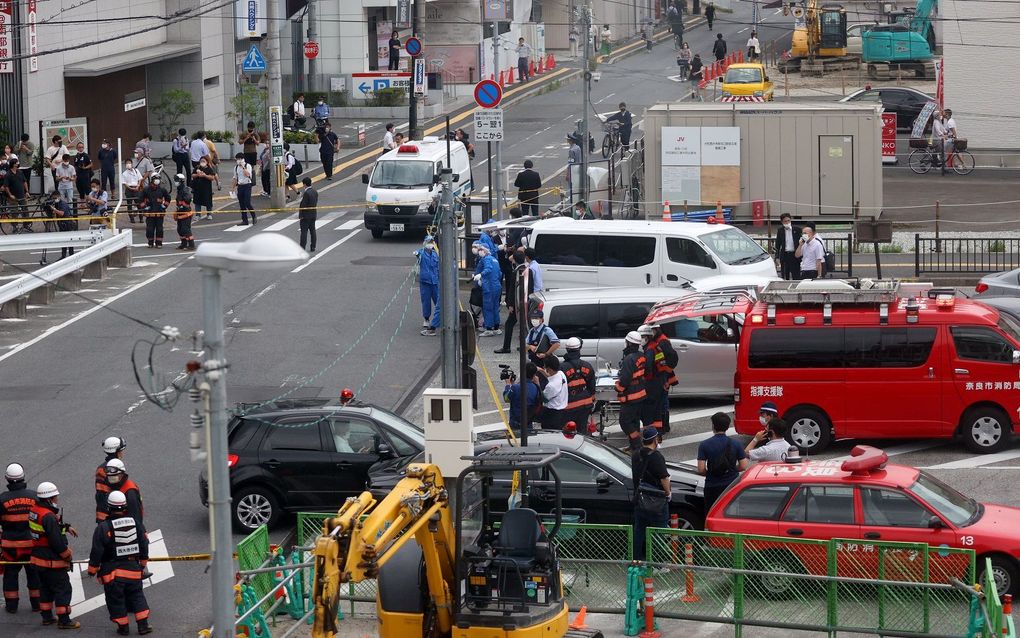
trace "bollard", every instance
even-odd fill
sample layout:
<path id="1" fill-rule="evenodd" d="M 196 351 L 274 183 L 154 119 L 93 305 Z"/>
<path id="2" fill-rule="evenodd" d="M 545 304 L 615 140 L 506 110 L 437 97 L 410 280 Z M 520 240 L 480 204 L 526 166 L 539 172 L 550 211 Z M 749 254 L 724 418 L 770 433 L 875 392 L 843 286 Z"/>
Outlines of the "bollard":
<path id="1" fill-rule="evenodd" d="M 700 602 L 700 597 L 695 593 L 694 586 L 694 571 L 688 568 L 685 572 L 685 594 L 681 597 L 682 602 L 693 603 Z M 694 564 L 693 553 L 693 543 L 685 543 L 685 565 L 691 568 Z"/>
<path id="2" fill-rule="evenodd" d="M 679 562 L 679 538 L 674 534 L 671 538 L 671 542 L 672 562 L 675 564 Z M 670 529 L 679 529 L 679 519 L 678 514 L 670 514 Z"/>
<path id="3" fill-rule="evenodd" d="M 645 606 L 644 610 L 645 624 L 645 629 L 639 634 L 640 638 L 660 638 L 661 634 L 655 630 L 654 615 L 654 590 L 653 579 L 649 576 L 644 577 Z"/>
<path id="4" fill-rule="evenodd" d="M 669 200 L 664 201 L 662 215 L 662 221 L 667 222 L 672 221 L 670 205 Z"/>
<path id="5" fill-rule="evenodd" d="M 644 568 L 639 565 L 630 565 L 627 571 L 628 578 L 627 585 L 627 597 L 625 613 L 625 623 L 624 634 L 629 637 L 637 636 L 640 631 L 641 622 L 639 611 L 641 606 L 642 586 L 642 579 L 644 572 Z"/>
<path id="6" fill-rule="evenodd" d="M 1009 635 L 1009 626 L 1007 619 L 1012 613 L 1012 595 L 1007 594 L 1002 597 L 1002 611 L 1003 619 L 1002 634 L 1005 636 Z"/>

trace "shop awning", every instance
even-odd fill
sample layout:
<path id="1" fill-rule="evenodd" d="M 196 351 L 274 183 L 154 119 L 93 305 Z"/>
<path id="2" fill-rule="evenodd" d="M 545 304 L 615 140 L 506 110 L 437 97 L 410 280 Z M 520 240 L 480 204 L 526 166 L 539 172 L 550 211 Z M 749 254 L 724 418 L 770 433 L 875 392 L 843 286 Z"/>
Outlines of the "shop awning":
<path id="1" fill-rule="evenodd" d="M 153 62 L 184 56 L 201 50 L 201 44 L 197 43 L 166 43 L 81 61 L 64 65 L 64 77 L 95 77 L 147 64 Z"/>

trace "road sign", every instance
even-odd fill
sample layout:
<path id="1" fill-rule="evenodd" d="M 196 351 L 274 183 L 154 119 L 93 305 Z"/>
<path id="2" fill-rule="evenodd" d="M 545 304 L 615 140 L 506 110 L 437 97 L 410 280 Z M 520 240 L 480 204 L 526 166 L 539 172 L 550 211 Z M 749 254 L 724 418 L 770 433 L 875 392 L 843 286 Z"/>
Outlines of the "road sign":
<path id="1" fill-rule="evenodd" d="M 413 37 L 409 37 L 405 44 L 405 49 L 408 54 L 413 57 L 420 55 L 422 52 L 422 44 L 419 38 Z"/>
<path id="2" fill-rule="evenodd" d="M 883 125 L 881 137 L 882 141 L 882 163 L 897 163 L 896 147 L 897 113 L 891 112 L 889 113 L 882 113 L 882 121 Z"/>
<path id="3" fill-rule="evenodd" d="M 486 108 L 474 110 L 474 130 L 473 137 L 475 142 L 499 142 L 503 141 L 503 108 Z"/>
<path id="4" fill-rule="evenodd" d="M 284 164 L 283 115 L 283 110 L 281 106 L 270 106 L 269 115 L 270 144 L 274 164 L 279 165 Z"/>
<path id="5" fill-rule="evenodd" d="M 252 44 L 242 64 L 242 72 L 254 74 L 266 72 L 267 64 L 265 59 L 258 48 L 256 44 Z"/>
<path id="6" fill-rule="evenodd" d="M 317 42 L 313 41 L 309 41 L 304 43 L 303 49 L 304 53 L 304 57 L 310 60 L 316 58 L 319 53 L 319 46 Z"/>
<path id="7" fill-rule="evenodd" d="M 479 106 L 485 108 L 495 108 L 500 104 L 503 93 L 502 89 L 498 83 L 492 80 L 482 80 L 476 84 L 474 91 L 474 99 Z"/>
<path id="8" fill-rule="evenodd" d="M 413 94 L 417 96 L 424 96 L 426 91 L 426 84 L 425 61 L 422 57 L 418 57 L 414 59 L 413 88 Z"/>
<path id="9" fill-rule="evenodd" d="M 257 0 L 248 0 L 247 7 L 247 13 L 246 30 L 248 34 L 256 34 L 251 37 L 257 37 Z"/>
<path id="10" fill-rule="evenodd" d="M 379 90 L 390 88 L 400 88 L 406 90 L 411 90 L 411 73 L 403 72 L 376 72 L 374 73 L 352 73 L 352 90 L 357 91 L 361 97 L 366 97 Z"/>

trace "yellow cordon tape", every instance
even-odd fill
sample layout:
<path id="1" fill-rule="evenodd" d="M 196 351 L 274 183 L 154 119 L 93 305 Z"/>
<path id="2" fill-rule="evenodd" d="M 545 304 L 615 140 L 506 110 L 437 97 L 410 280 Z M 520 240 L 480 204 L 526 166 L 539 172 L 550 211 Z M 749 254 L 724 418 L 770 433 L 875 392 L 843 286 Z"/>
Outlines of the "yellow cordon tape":
<path id="1" fill-rule="evenodd" d="M 149 557 L 148 562 L 173 562 L 196 561 L 202 561 L 211 560 L 211 554 L 189 554 L 187 555 L 182 555 L 163 557 Z M 0 561 L 0 566 L 5 565 L 29 565 L 31 561 Z M 71 563 L 80 564 L 88 564 L 89 560 L 75 560 Z"/>

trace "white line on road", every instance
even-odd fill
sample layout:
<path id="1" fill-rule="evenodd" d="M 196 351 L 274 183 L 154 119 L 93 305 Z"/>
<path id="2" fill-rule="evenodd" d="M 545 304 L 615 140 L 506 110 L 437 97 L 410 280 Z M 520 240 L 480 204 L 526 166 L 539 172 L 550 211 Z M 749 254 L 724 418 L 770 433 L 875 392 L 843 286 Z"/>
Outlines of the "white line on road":
<path id="1" fill-rule="evenodd" d="M 742 33 L 747 31 L 750 29 L 746 27 L 745 28 L 738 31 L 738 33 Z"/>
<path id="2" fill-rule="evenodd" d="M 1015 449 L 997 453 L 984 455 L 977 455 L 963 459 L 931 466 L 927 466 L 921 469 L 935 470 L 952 469 L 970 469 L 985 466 L 1004 461 L 1020 458 L 1020 449 Z"/>
<path id="3" fill-rule="evenodd" d="M 334 229 L 338 231 L 352 230 L 362 225 L 363 224 L 363 220 L 354 219 L 346 221 L 342 224 Z"/>
<path id="4" fill-rule="evenodd" d="M 317 219 L 315 225 L 315 229 L 320 229 L 336 220 L 336 218 L 340 216 L 340 213 L 336 211 L 332 211 L 327 213 L 322 219 Z"/>
<path id="5" fill-rule="evenodd" d="M 263 230 L 266 232 L 274 232 L 282 230 L 298 222 L 298 215 L 295 213 L 286 218 L 276 222 Z"/>
<path id="6" fill-rule="evenodd" d="M 295 273 L 300 272 L 331 251 L 342 244 L 360 233 L 360 229 L 355 231 L 345 236 L 341 239 L 327 247 L 319 252 L 305 263 L 297 267 L 290 272 Z"/>
<path id="7" fill-rule="evenodd" d="M 894 456 L 916 452 L 937 447 L 943 446 L 946 442 L 942 440 L 935 440 L 933 441 L 917 441 L 883 448 L 883 451 L 889 456 Z M 849 454 L 832 459 L 838 461 L 848 460 L 852 458 Z"/>

